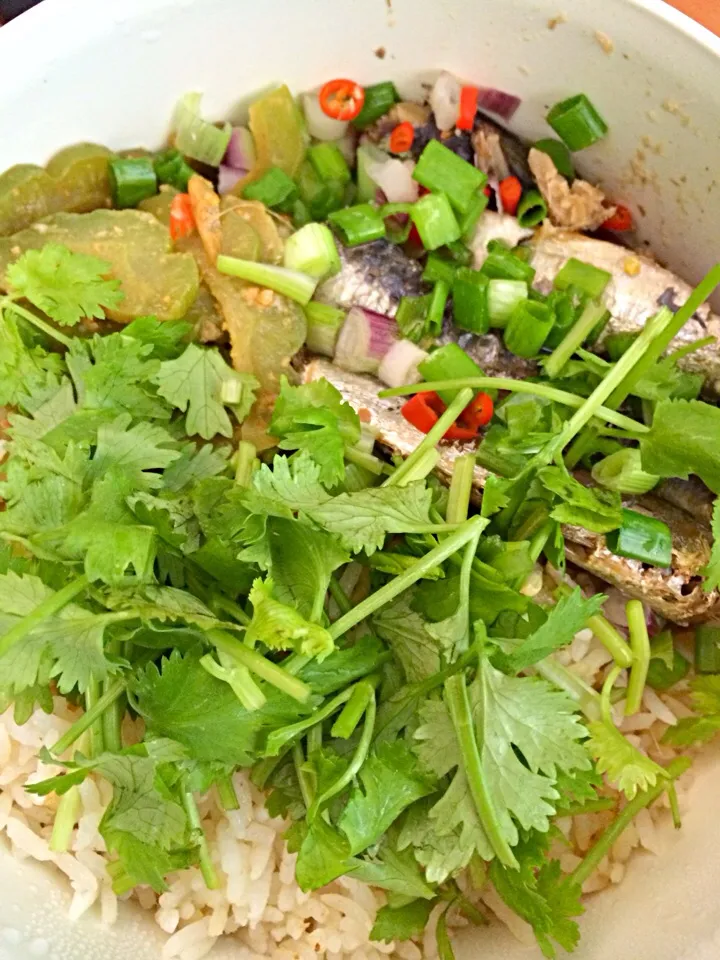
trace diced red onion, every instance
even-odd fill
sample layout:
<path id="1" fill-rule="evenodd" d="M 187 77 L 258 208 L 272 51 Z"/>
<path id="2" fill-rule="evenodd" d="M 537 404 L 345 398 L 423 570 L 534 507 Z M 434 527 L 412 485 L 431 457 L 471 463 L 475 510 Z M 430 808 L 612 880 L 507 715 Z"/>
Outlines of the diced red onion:
<path id="1" fill-rule="evenodd" d="M 302 102 L 309 133 L 314 138 L 325 141 L 336 141 L 344 136 L 348 128 L 348 122 L 337 120 L 326 115 L 320 105 L 317 90 L 303 95 Z"/>
<path id="2" fill-rule="evenodd" d="M 380 362 L 395 341 L 397 326 L 394 320 L 378 313 L 358 307 L 353 307 L 349 312 L 339 334 L 336 344 L 334 362 L 342 368 L 356 373 L 375 373 L 378 369 Z"/>
<path id="3" fill-rule="evenodd" d="M 412 203 L 418 199 L 419 184 L 411 177 L 415 166 L 414 162 L 410 160 L 401 160 L 397 158 L 389 158 L 382 161 L 369 163 L 366 168 L 368 175 L 383 192 L 390 203 L 399 203 L 403 202 Z"/>
<path id="4" fill-rule="evenodd" d="M 252 169 L 255 163 L 255 146 L 253 136 L 246 127 L 234 127 L 222 163 L 230 167 L 247 171 Z"/>
<path id="5" fill-rule="evenodd" d="M 241 179 L 247 175 L 248 169 L 241 169 L 230 166 L 226 164 L 221 164 L 218 171 L 218 194 L 223 195 L 229 193 Z"/>
<path id="6" fill-rule="evenodd" d="M 522 102 L 517 96 L 492 88 L 480 88 L 478 96 L 478 106 L 483 109 L 495 114 L 506 120 L 510 120 Z"/>
<path id="7" fill-rule="evenodd" d="M 418 370 L 418 364 L 428 356 L 427 352 L 423 350 L 409 340 L 403 339 L 394 342 L 383 358 L 377 373 L 378 378 L 389 387 L 396 387 L 419 382 L 422 378 Z"/>
<path id="8" fill-rule="evenodd" d="M 453 129 L 456 125 L 459 113 L 459 107 L 461 86 L 457 79 L 450 73 L 442 72 L 436 81 L 430 94 L 429 100 L 437 126 L 442 131 Z"/>

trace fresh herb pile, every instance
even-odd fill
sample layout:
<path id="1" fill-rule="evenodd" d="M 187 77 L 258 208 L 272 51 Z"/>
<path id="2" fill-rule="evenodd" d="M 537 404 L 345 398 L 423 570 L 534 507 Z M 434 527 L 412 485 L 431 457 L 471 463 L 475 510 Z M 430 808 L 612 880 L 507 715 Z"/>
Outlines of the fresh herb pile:
<path id="1" fill-rule="evenodd" d="M 410 215 L 430 255 L 424 268 L 434 290 L 418 303 L 405 299 L 397 316 L 401 334 L 428 345 L 452 293 L 457 325 L 478 332 L 504 325 L 506 345 L 519 356 L 535 356 L 554 328 L 540 376 L 529 382 L 487 378 L 444 346 L 426 358 L 425 383 L 388 390 L 387 395 L 436 393 L 442 405 L 404 414 L 424 417 L 426 436 L 402 463 L 381 459 L 357 413 L 327 380 L 298 385 L 283 377 L 267 426 L 277 445 L 261 454 L 237 433 L 263 389 L 255 375 L 234 370 L 220 349 L 198 345 L 189 321 L 134 315 L 117 275 L 124 268 L 53 241 L 26 249 L 6 270 L 10 293 L 0 300 L 0 402 L 10 410 L 0 521 L 0 693 L 20 724 L 38 707 L 51 713 L 56 691 L 83 711 L 43 759 L 67 771 L 27 789 L 61 796 L 50 845 L 67 850 L 79 808 L 78 786 L 91 772 L 110 781 L 114 796 L 100 823 L 116 893 L 144 884 L 162 892 L 169 872 L 198 863 L 209 888 L 218 886 L 195 797 L 214 786 L 227 810 L 236 807 L 232 771 L 249 767 L 273 814 L 289 817 L 288 846 L 297 853 L 297 881 L 308 891 L 347 873 L 388 893 L 370 936 L 381 941 L 420 935 L 435 904 L 446 904 L 437 928 L 439 955 L 452 958 L 446 912 L 453 904 L 475 923 L 486 922 L 459 874 L 478 892 L 489 880 L 507 905 L 532 926 L 545 957 L 576 946 L 581 887 L 637 812 L 668 791 L 677 821 L 673 782 L 689 765 L 683 757 L 662 768 L 619 733 L 610 714 L 620 671 L 628 669 L 627 713 L 638 711 L 646 683 L 665 689 L 688 670 L 667 633 L 650 643 L 642 603 L 628 602 L 629 643 L 600 613 L 604 597 L 562 587 L 544 606 L 521 591 L 541 556 L 564 570 L 563 523 L 615 537 L 615 552 L 661 566 L 669 564 L 668 527 L 622 506 L 621 493 L 643 493 L 664 477 L 698 476 L 720 493 L 719 409 L 698 399 L 700 382 L 677 368 L 677 354 L 661 360 L 669 343 L 718 282 L 717 267 L 675 315 L 664 309 L 636 337 L 613 344 L 609 362 L 581 347 L 605 315 L 598 300 L 609 278 L 586 264 L 569 263 L 548 298 L 533 294 L 523 251 L 495 245 L 482 272 L 459 264 L 458 238 L 473 229 L 484 208 L 483 175 L 432 140 L 415 169 L 429 192 L 414 205 L 347 205 L 349 171 L 335 147 L 309 153 L 286 87 L 268 96 L 278 128 L 301 151 L 288 160 L 301 184 L 273 166 L 245 194 L 296 218 L 328 219 L 351 245 L 386 235 L 388 217 Z M 331 233 L 310 223 L 285 245 L 285 265 L 220 254 L 217 269 L 305 304 L 339 259 Z M 549 855 L 556 818 L 616 807 L 602 775 L 626 800 L 614 822 L 569 877 Z M 112 166 L 117 206 L 133 206 L 156 190 L 158 162 L 166 180 L 187 187 L 194 174 L 176 150 L 155 159 L 125 158 Z M 435 481 L 436 445 L 450 430 L 487 425 L 476 459 L 492 469 L 478 515 L 469 515 L 475 454 L 458 457 L 449 491 Z M 599 694 L 552 656 L 589 625 L 615 660 Z M 143 219 L 131 220 L 174 293 L 161 301 L 180 316 L 192 281 L 182 254 L 170 256 Z M 680 747 L 720 730 L 720 692 L 711 676 L 696 682 L 698 717 L 682 722 L 669 736 Z M 211 227 L 194 216 L 189 194 L 175 192 L 169 207 L 171 235 L 180 241 Z M 228 144 L 228 131 L 202 122 L 205 146 L 219 164 Z M 127 711 L 146 723 L 143 743 L 125 745 L 121 725 Z M 87 318 L 132 320 L 116 332 L 91 333 Z M 708 591 L 720 583 L 720 547 L 715 546 L 705 573 Z M 180 132 L 200 123 L 196 100 L 186 100 Z M 569 470 L 583 462 L 599 485 L 586 487 Z M 327 323 L 329 313 L 312 304 L 307 319 Z M 378 92 L 375 119 L 395 103 Z M 95 223 L 104 229 L 109 213 L 97 210 Z"/>

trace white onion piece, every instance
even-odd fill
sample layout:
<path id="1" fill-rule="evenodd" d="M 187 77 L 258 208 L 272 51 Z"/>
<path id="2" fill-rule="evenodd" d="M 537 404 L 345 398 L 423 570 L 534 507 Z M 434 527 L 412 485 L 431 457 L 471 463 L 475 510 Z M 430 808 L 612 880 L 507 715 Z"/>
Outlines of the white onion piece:
<path id="1" fill-rule="evenodd" d="M 225 164 L 221 164 L 218 170 L 218 194 L 223 195 L 229 193 L 241 179 L 247 175 L 248 169 L 237 168 Z"/>
<path id="2" fill-rule="evenodd" d="M 229 167 L 249 171 L 254 167 L 256 154 L 253 136 L 246 127 L 234 127 L 222 162 Z"/>
<path id="3" fill-rule="evenodd" d="M 378 378 L 389 387 L 397 387 L 419 382 L 422 378 L 418 370 L 418 364 L 428 357 L 428 353 L 409 340 L 403 339 L 395 342 L 384 356 L 377 372 Z"/>
<path id="4" fill-rule="evenodd" d="M 318 140 L 331 141 L 338 140 L 344 136 L 348 128 L 348 122 L 337 120 L 326 115 L 320 105 L 317 90 L 303 95 L 302 100 L 303 109 L 310 135 Z"/>
<path id="5" fill-rule="evenodd" d="M 334 361 L 337 366 L 349 371 L 359 373 L 373 373 L 377 371 L 381 361 L 394 342 L 397 330 L 397 326 L 394 320 L 366 309 L 354 306 L 349 312 L 339 334 L 336 344 Z"/>
<path id="6" fill-rule="evenodd" d="M 383 161 L 368 163 L 367 168 L 368 175 L 384 193 L 388 202 L 395 203 L 407 202 L 412 203 L 418 199 L 419 183 L 412 178 L 412 174 L 415 168 L 415 163 L 411 160 L 401 160 L 397 158 L 389 158 Z"/>
<path id="7" fill-rule="evenodd" d="M 461 86 L 457 79 L 449 73 L 443 71 L 436 81 L 430 94 L 429 101 L 434 114 L 435 121 L 438 127 L 442 131 L 453 129 L 456 125 L 459 113 Z"/>
<path id="8" fill-rule="evenodd" d="M 532 236 L 535 231 L 521 226 L 515 217 L 505 214 L 487 210 L 480 218 L 474 235 L 469 245 L 474 255 L 474 268 L 479 269 L 487 259 L 487 246 L 492 239 L 504 240 L 510 247 L 514 247 L 521 241 Z"/>

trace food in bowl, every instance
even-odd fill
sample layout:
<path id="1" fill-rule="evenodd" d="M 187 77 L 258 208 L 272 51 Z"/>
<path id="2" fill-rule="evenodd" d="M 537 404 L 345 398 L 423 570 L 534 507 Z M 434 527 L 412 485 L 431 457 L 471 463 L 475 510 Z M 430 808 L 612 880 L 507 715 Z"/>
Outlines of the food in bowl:
<path id="1" fill-rule="evenodd" d="M 608 124 L 582 93 L 554 106 L 546 118 L 555 135 L 528 146 L 507 130 L 518 99 L 465 84 L 445 72 L 419 102 L 402 101 L 391 81 L 366 87 L 340 77 L 297 100 L 281 86 L 251 104 L 247 128 L 207 122 L 197 93 L 181 98 L 167 150 L 115 153 L 88 143 L 65 149 L 43 168 L 21 164 L 0 176 L 1 402 L 5 405 L 0 662 L 4 702 L 3 823 L 16 850 L 56 864 L 74 883 L 73 916 L 100 900 L 103 917 L 113 919 L 119 897 L 134 896 L 169 934 L 165 957 L 200 958 L 227 934 L 261 957 L 451 957 L 453 927 L 494 917 L 533 935 L 548 958 L 578 942 L 582 896 L 620 880 L 633 847 L 655 847 L 655 822 L 664 803 L 679 826 L 678 782 L 691 763 L 680 751 L 711 738 L 720 725 L 717 516 L 718 322 L 704 303 L 720 279 L 717 267 L 695 290 L 619 240 L 633 230 L 631 210 L 575 174 L 576 155 L 608 133 Z"/>

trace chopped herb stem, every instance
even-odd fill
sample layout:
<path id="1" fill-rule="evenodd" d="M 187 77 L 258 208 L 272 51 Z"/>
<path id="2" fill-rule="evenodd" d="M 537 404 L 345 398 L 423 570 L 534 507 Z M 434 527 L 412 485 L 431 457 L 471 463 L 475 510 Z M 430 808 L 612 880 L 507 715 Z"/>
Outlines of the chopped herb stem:
<path id="1" fill-rule="evenodd" d="M 356 685 L 352 685 L 339 693 L 331 700 L 315 711 L 308 717 L 293 724 L 287 725 L 271 732 L 267 741 L 267 752 L 269 756 L 277 755 L 284 746 L 316 725 L 323 722 L 343 706 L 351 697 Z"/>
<path id="2" fill-rule="evenodd" d="M 331 729 L 331 735 L 343 739 L 350 739 L 361 719 L 375 690 L 379 678 L 367 678 L 356 685 L 350 700 L 346 703 Z"/>
<path id="3" fill-rule="evenodd" d="M 604 304 L 592 301 L 586 305 L 581 315 L 566 334 L 561 342 L 544 362 L 543 366 L 548 377 L 552 379 L 557 378 L 565 365 L 575 352 L 582 344 L 607 312 Z"/>
<path id="4" fill-rule="evenodd" d="M 578 409 L 583 407 L 587 400 L 574 394 L 554 388 L 542 383 L 536 383 L 508 378 L 482 377 L 472 377 L 459 380 L 449 380 L 414 384 L 383 390 L 378 394 L 382 398 L 401 396 L 429 391 L 439 392 L 439 390 L 466 387 L 476 390 L 496 389 L 519 393 L 525 393 L 545 398 Z M 592 415 L 623 429 L 631 430 L 637 435 L 649 433 L 648 427 L 605 406 L 599 405 Z"/>
<path id="5" fill-rule="evenodd" d="M 667 354 L 667 359 L 677 362 L 681 359 L 710 345 L 716 343 L 716 338 L 712 336 L 708 336 L 694 341 L 679 348 Z"/>
<path id="6" fill-rule="evenodd" d="M 241 624 L 245 626 L 249 625 L 251 619 L 239 605 L 230 598 L 219 592 L 214 592 L 212 595 L 211 605 L 214 609 L 222 611 L 228 614 Z"/>
<path id="7" fill-rule="evenodd" d="M 403 572 L 372 594 L 330 626 L 329 631 L 332 638 L 336 640 L 397 596 L 439 564 L 443 562 L 459 550 L 482 531 L 487 524 L 488 520 L 476 516 L 467 521 L 437 546 Z"/>
<path id="8" fill-rule="evenodd" d="M 631 649 L 623 637 L 611 623 L 602 614 L 596 614 L 589 618 L 586 625 L 600 641 L 612 656 L 616 665 L 624 669 L 631 667 L 633 658 Z M 567 596 L 572 592 L 568 585 L 562 584 L 556 592 L 556 597 Z"/>
<path id="9" fill-rule="evenodd" d="M 47 335 L 68 348 L 72 345 L 73 339 L 66 336 L 28 310 L 14 302 L 10 298 L 6 298 L 0 304 L 0 313 L 4 307 L 12 309 L 16 313 L 22 318 L 33 325 Z"/>
<path id="10" fill-rule="evenodd" d="M 502 833 L 490 794 L 486 788 L 464 673 L 449 678 L 444 685 L 449 709 L 458 742 L 462 753 L 464 769 L 476 811 L 495 854 L 505 866 L 516 868 L 518 864 L 510 846 Z"/>
<path id="11" fill-rule="evenodd" d="M 96 722 L 93 722 L 89 729 L 88 745 L 89 755 L 93 757 L 99 756 L 105 749 L 104 728 L 104 715 L 101 715 Z M 92 711 L 96 706 L 101 697 L 100 683 L 96 678 L 91 677 L 84 696 L 86 714 Z M 118 700 L 115 700 L 109 707 L 117 704 Z"/>
<path id="12" fill-rule="evenodd" d="M 235 456 L 235 481 L 238 486 L 245 488 L 250 487 L 256 458 L 256 447 L 250 442 L 241 440 L 238 444 L 237 450 Z"/>
<path id="13" fill-rule="evenodd" d="M 597 841 L 571 875 L 572 880 L 580 887 L 587 880 L 626 828 L 640 811 L 658 799 L 668 787 L 667 779 L 662 778 L 654 787 L 638 793 L 633 799 L 629 801 Z M 674 781 L 691 766 L 691 760 L 686 757 L 677 757 L 669 763 L 665 770 L 667 778 Z"/>
<path id="14" fill-rule="evenodd" d="M 296 776 L 306 810 L 309 810 L 313 802 L 313 793 L 310 774 L 308 770 L 304 769 L 305 759 L 301 742 L 297 741 L 292 748 L 292 758 Z"/>
<path id="15" fill-rule="evenodd" d="M 651 655 L 650 645 L 644 608 L 641 600 L 633 599 L 626 604 L 626 613 L 633 660 L 628 682 L 625 714 L 629 716 L 635 714 L 640 709 Z"/>
<path id="16" fill-rule="evenodd" d="M 218 777 L 215 782 L 215 785 L 223 810 L 227 811 L 239 809 L 239 803 L 231 775 L 227 774 Z"/>
<path id="17" fill-rule="evenodd" d="M 121 696 L 127 687 L 124 679 L 119 679 L 111 686 L 103 694 L 66 732 L 49 751 L 58 757 L 64 753 L 101 717 L 105 710 Z"/>
<path id="18" fill-rule="evenodd" d="M 191 791 L 183 786 L 182 795 L 183 804 L 191 828 L 196 835 L 199 854 L 200 869 L 207 888 L 211 890 L 219 889 L 220 883 L 210 855 L 207 839 L 203 830 L 199 812 L 195 799 Z"/>
<path id="19" fill-rule="evenodd" d="M 76 596 L 84 591 L 89 584 L 86 575 L 82 575 L 43 601 L 30 613 L 25 616 L 12 627 L 0 640 L 0 657 L 4 656 L 16 643 L 23 639 L 45 620 L 57 613 L 70 603 Z"/>
<path id="20" fill-rule="evenodd" d="M 305 702 L 309 697 L 311 692 L 307 684 L 289 674 L 288 672 L 265 657 L 251 649 L 227 632 L 217 629 L 212 629 L 206 634 L 209 641 L 219 650 L 227 654 L 261 678 L 300 702 Z"/>
<path id="21" fill-rule="evenodd" d="M 316 752 L 321 749 L 323 741 L 323 731 L 321 723 L 309 729 L 307 737 L 307 746 L 308 756 L 312 756 Z"/>
<path id="22" fill-rule="evenodd" d="M 473 390 L 463 387 L 448 406 L 415 449 L 384 483 L 384 486 L 402 485 L 403 479 L 425 455 L 427 450 L 435 447 L 465 408 L 473 398 Z"/>
<path id="23" fill-rule="evenodd" d="M 474 454 L 465 454 L 455 460 L 449 492 L 446 514 L 447 523 L 461 523 L 467 519 L 475 465 Z"/>
<path id="24" fill-rule="evenodd" d="M 600 718 L 601 710 L 600 695 L 581 679 L 560 663 L 552 654 L 534 665 L 534 668 L 541 677 L 562 690 L 575 701 L 586 718 L 592 721 Z"/>
<path id="25" fill-rule="evenodd" d="M 345 459 L 349 462 L 361 467 L 378 476 L 383 474 L 387 468 L 387 464 L 372 454 L 358 449 L 357 447 L 346 447 L 344 453 Z"/>
<path id="26" fill-rule="evenodd" d="M 329 585 L 329 591 L 341 614 L 347 614 L 352 608 L 352 604 L 337 578 L 333 575 L 330 580 Z"/>
<path id="27" fill-rule="evenodd" d="M 81 798 L 78 786 L 74 785 L 60 798 L 56 812 L 49 844 L 49 849 L 55 853 L 66 853 L 69 848 L 73 830 L 79 818 L 81 810 Z"/>

